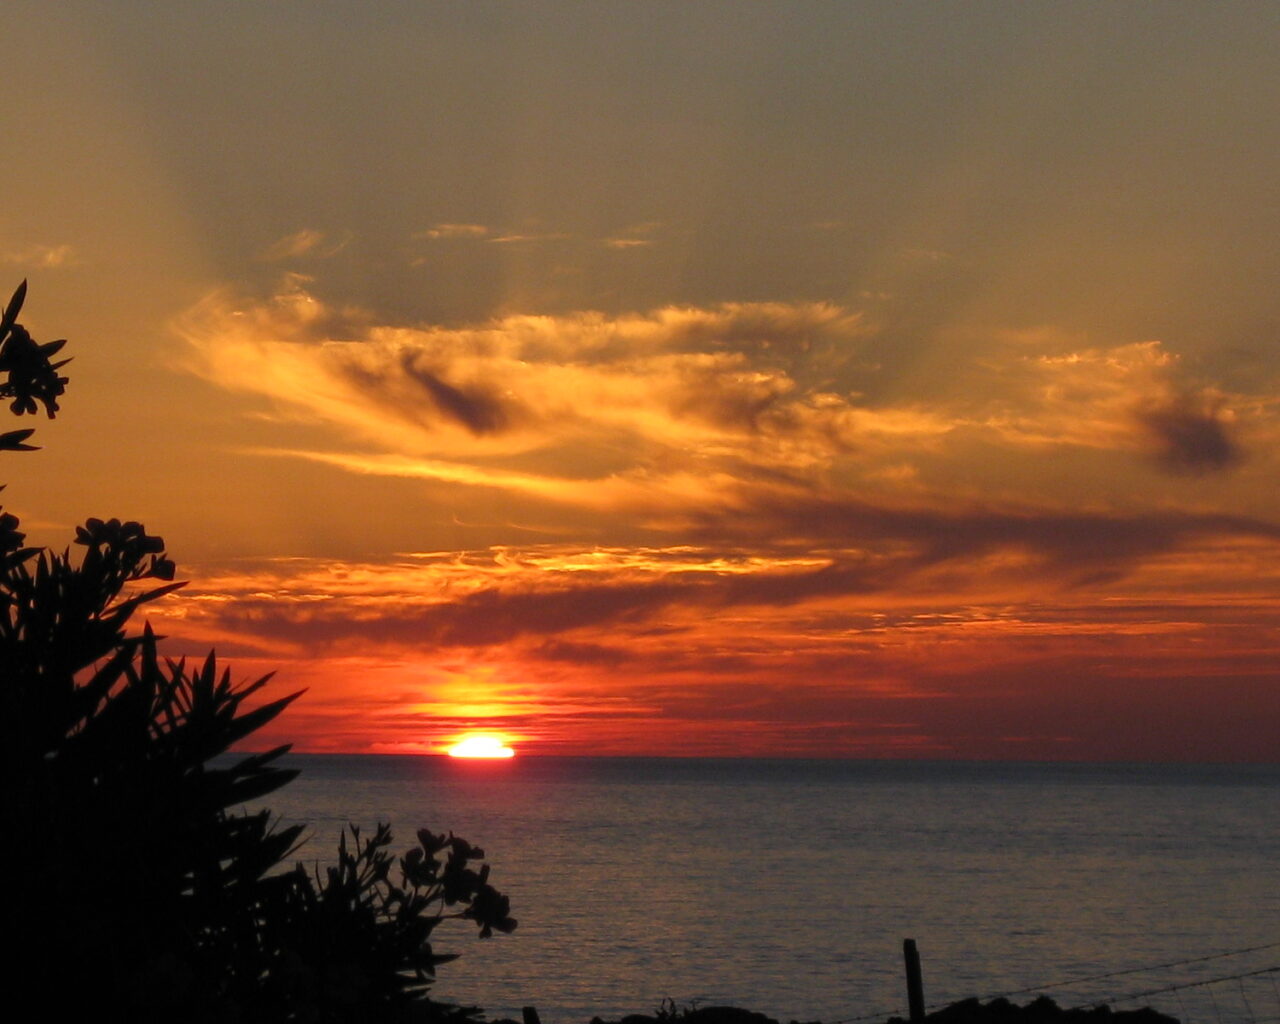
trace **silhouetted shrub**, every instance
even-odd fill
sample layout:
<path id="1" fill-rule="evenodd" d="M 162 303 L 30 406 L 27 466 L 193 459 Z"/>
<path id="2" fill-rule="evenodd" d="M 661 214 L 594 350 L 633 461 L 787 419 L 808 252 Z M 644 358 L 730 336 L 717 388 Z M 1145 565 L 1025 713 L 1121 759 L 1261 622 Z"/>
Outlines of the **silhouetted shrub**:
<path id="1" fill-rule="evenodd" d="M 161 658 L 151 627 L 129 632 L 133 612 L 180 587 L 162 541 L 135 522 L 89 519 L 77 532 L 78 557 L 27 547 L 15 516 L 0 513 L 0 755 L 4 762 L 6 930 L 17 946 L 7 961 L 9 1006 L 88 1013 L 105 1020 L 372 1022 L 439 1019 L 476 1013 L 428 1000 L 436 966 L 454 957 L 434 953 L 429 938 L 444 918 L 470 918 L 483 936 L 515 928 L 507 900 L 488 883 L 488 866 L 472 867 L 484 854 L 461 839 L 419 831 L 419 844 L 394 864 L 389 827 L 341 838 L 336 865 L 320 873 L 285 865 L 299 843 L 301 826 L 276 827 L 268 811 L 236 811 L 280 788 L 297 774 L 278 763 L 288 747 L 213 762 L 296 700 L 297 692 L 250 708 L 270 677 L 236 685 L 212 652 L 199 666 Z M 51 359 L 63 342 L 37 345 L 17 322 L 27 286 L 23 283 L 5 310 L 0 331 L 0 394 L 18 416 L 42 408 L 53 418 L 66 382 Z M 30 429 L 0 434 L 0 449 L 29 450 Z"/>
<path id="2" fill-rule="evenodd" d="M 1041 995 L 1021 1007 L 1005 998 L 995 998 L 985 1003 L 976 998 L 961 1000 L 927 1014 L 925 1020 L 931 1024 L 1180 1024 L 1177 1020 L 1148 1007 L 1126 1010 L 1113 1010 L 1109 1005 L 1103 1004 L 1087 1007 L 1061 1008 L 1048 996 Z M 901 1017 L 891 1017 L 886 1024 L 908 1024 Z"/>

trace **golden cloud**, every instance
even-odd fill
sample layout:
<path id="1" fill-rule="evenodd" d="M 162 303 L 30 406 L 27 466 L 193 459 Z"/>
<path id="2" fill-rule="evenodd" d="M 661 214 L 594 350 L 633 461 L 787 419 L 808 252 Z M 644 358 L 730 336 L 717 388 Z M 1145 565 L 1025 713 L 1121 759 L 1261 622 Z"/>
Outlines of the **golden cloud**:
<path id="1" fill-rule="evenodd" d="M 575 443 L 604 441 L 633 451 L 636 460 L 671 451 L 732 458 L 755 464 L 794 464 L 821 460 L 851 443 L 848 434 L 867 418 L 837 394 L 801 389 L 789 371 L 816 342 L 854 341 L 862 329 L 857 315 L 827 304 L 730 304 L 707 310 L 676 307 L 614 319 L 591 313 L 560 317 L 511 316 L 472 328 L 355 327 L 352 317 L 329 310 L 306 291 L 306 279 L 293 277 L 288 288 L 270 302 L 238 309 L 216 295 L 185 317 L 179 328 L 198 355 L 193 368 L 222 386 L 264 395 L 297 417 L 336 424 L 387 451 L 407 455 L 460 458 L 529 452 Z"/>
<path id="2" fill-rule="evenodd" d="M 469 239 L 483 238 L 490 233 L 490 229 L 484 225 L 468 223 L 439 223 L 414 237 L 428 240 Z"/>
<path id="3" fill-rule="evenodd" d="M 2 256 L 5 262 L 23 266 L 28 266 L 46 270 L 59 269 L 77 265 L 81 262 L 79 254 L 73 246 L 68 244 L 37 244 L 28 247 L 7 252 Z"/>
<path id="4" fill-rule="evenodd" d="M 1144 453 L 1157 457 L 1168 469 L 1194 471 L 1226 468 L 1239 460 L 1240 452 L 1230 435 L 1235 416 L 1228 396 L 1210 387 L 1194 385 L 1182 378 L 1179 358 L 1156 340 L 1105 348 L 1085 348 L 1058 354 L 1020 357 L 989 370 L 998 397 L 974 423 L 995 432 L 1006 443 L 1022 446 L 1073 446 Z"/>
<path id="5" fill-rule="evenodd" d="M 344 437 L 335 451 L 261 446 L 258 453 L 313 459 L 356 472 L 498 489 L 536 499 L 613 512 L 628 511 L 645 522 L 680 521 L 697 508 L 726 512 L 795 494 L 824 502 L 849 486 L 947 503 L 955 497 L 931 485 L 929 465 L 961 465 L 976 443 L 1014 453 L 1054 448 L 1137 455 L 1171 471 L 1200 473 L 1232 467 L 1242 458 L 1237 432 L 1246 409 L 1254 433 L 1276 404 L 1239 398 L 1188 378 L 1175 354 L 1156 341 L 1093 348 L 1045 331 L 991 347 L 930 400 L 861 397 L 868 377 L 879 372 L 863 351 L 875 334 L 856 311 L 827 302 L 726 303 L 710 307 L 675 306 L 616 316 L 590 311 L 557 315 L 514 314 L 464 327 L 379 325 L 366 311 L 333 308 L 312 295 L 310 279 L 295 274 L 266 302 L 238 303 L 219 293 L 190 311 L 177 326 L 190 347 L 190 368 L 222 387 L 266 397 L 280 415 L 336 428 Z"/>
<path id="6" fill-rule="evenodd" d="M 1009 524 L 970 515 L 965 538 L 937 549 L 922 522 L 915 540 L 883 537 L 869 548 L 790 553 L 761 546 L 584 547 L 554 544 L 406 554 L 376 563 L 281 558 L 198 574 L 199 582 L 152 611 L 172 650 L 201 650 L 211 637 L 243 664 L 267 656 L 313 692 L 289 727 L 356 744 L 482 720 L 547 744 L 588 736 L 643 747 L 683 730 L 759 733 L 766 748 L 791 749 L 781 736 L 792 722 L 820 750 L 824 728 L 838 728 L 845 748 L 887 749 L 900 740 L 913 749 L 965 731 L 959 721 L 1009 709 L 1004 732 L 1039 735 L 1061 716 L 1087 686 L 1095 700 L 1143 705 L 1165 693 L 1173 666 L 1180 681 L 1238 689 L 1273 675 L 1269 641 L 1275 614 L 1276 536 L 1247 535 L 1242 524 L 1182 521 L 1151 526 L 1131 521 L 1051 521 L 1010 536 Z M 1048 587 L 1034 548 L 1070 547 L 1071 557 L 1106 565 L 1126 543 L 1143 549 L 1144 559 L 1120 586 L 1107 577 L 1071 587 Z M 1239 572 L 1249 574 L 1251 588 L 1237 586 Z"/>
<path id="7" fill-rule="evenodd" d="M 335 240 L 329 239 L 324 232 L 312 229 L 303 229 L 292 234 L 282 237 L 261 251 L 259 258 L 266 262 L 276 262 L 307 257 L 321 259 L 334 256 L 350 243 L 350 236 Z"/>

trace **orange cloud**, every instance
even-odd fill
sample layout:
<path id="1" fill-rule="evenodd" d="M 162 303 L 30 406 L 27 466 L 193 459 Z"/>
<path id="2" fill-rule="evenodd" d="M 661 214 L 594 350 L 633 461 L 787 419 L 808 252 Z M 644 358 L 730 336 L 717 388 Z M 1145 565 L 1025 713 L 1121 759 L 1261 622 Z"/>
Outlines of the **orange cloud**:
<path id="1" fill-rule="evenodd" d="M 75 247 L 69 244 L 36 244 L 21 249 L 11 250 L 3 255 L 4 262 L 18 265 L 47 270 L 76 266 L 81 262 L 80 256 Z"/>
<path id="2" fill-rule="evenodd" d="M 414 237 L 429 240 L 466 239 L 482 238 L 490 234 L 490 229 L 483 225 L 467 223 L 439 223 Z"/>
<path id="3" fill-rule="evenodd" d="M 369 565 L 298 559 L 272 561 L 221 574 L 204 570 L 189 591 L 154 608 L 172 650 L 201 649 L 210 635 L 247 670 L 279 666 L 294 684 L 312 687 L 286 727 L 306 745 L 369 750 L 376 744 L 421 742 L 480 723 L 520 737 L 530 751 L 847 753 L 1071 757 L 1124 753 L 1125 715 L 1141 711 L 1186 739 L 1197 716 L 1206 732 L 1231 724 L 1204 703 L 1204 688 L 1236 693 L 1262 722 L 1280 720 L 1280 701 L 1262 698 L 1273 672 L 1269 638 L 1275 613 L 1277 537 L 1245 536 L 1221 525 L 1149 553 L 1125 574 L 1047 585 L 1034 559 L 1002 559 L 993 551 L 954 552 L 928 567 L 916 556 L 849 551 L 791 555 L 681 547 L 586 550 L 568 545 L 419 554 Z M 1165 749 L 1169 737 L 1152 733 L 1131 751 Z M 1099 739 L 1093 719 L 1113 722 L 1111 740 Z M 1237 587 L 1240 572 L 1258 573 L 1248 590 Z M 1013 538 L 999 549 L 1010 553 L 1027 539 Z M 1260 756 L 1256 743 L 1239 756 Z"/>
<path id="4" fill-rule="evenodd" d="M 986 380 L 992 394 L 971 424 L 995 432 L 1005 444 L 1046 447 L 1063 445 L 1149 454 L 1169 469 L 1195 471 L 1225 468 L 1239 461 L 1241 451 L 1231 436 L 1236 418 L 1226 394 L 1181 379 L 1179 358 L 1156 340 L 1106 348 L 1083 348 L 1062 353 L 1017 357 L 998 366 L 988 365 Z"/>
<path id="5" fill-rule="evenodd" d="M 323 232 L 312 229 L 303 229 L 292 234 L 285 236 L 263 249 L 259 256 L 261 260 L 268 262 L 276 262 L 307 257 L 321 259 L 334 256 L 348 245 L 351 240 L 350 236 L 335 241 L 329 240 Z"/>
<path id="6" fill-rule="evenodd" d="M 308 731 L 330 744 L 420 744 L 427 729 L 463 730 L 479 719 L 540 749 L 628 752 L 819 752 L 1076 757 L 1133 747 L 1123 722 L 1137 696 L 1157 703 L 1174 678 L 1182 690 L 1161 721 L 1185 741 L 1197 710 L 1193 679 L 1243 693 L 1264 673 L 1280 527 L 1245 511 L 1235 498 L 1187 497 L 1153 467 L 1203 472 L 1237 465 L 1246 439 L 1273 431 L 1275 404 L 1264 389 L 1244 397 L 1191 378 L 1176 356 L 1156 341 L 1104 347 L 1053 334 L 997 339 L 925 400 L 897 400 L 864 350 L 876 333 L 856 312 L 831 303 L 737 303 L 626 314 L 509 315 L 468 327 L 381 325 L 361 310 L 330 308 L 297 276 L 271 302 L 238 304 L 216 295 L 182 322 L 196 371 L 220 386 L 266 398 L 279 416 L 328 427 L 329 443 L 254 446 L 252 455 L 320 462 L 347 472 L 440 485 L 431 495 L 469 494 L 469 510 L 506 524 L 514 509 L 560 529 L 565 543 L 490 545 L 351 563 L 293 560 L 202 579 L 163 627 L 195 650 L 210 638 L 257 664 L 280 658 L 319 698 Z M 1079 679 L 1117 722 L 1105 744 L 1071 696 Z M 334 710 L 368 692 L 370 678 L 387 681 L 388 694 L 345 721 Z M 1096 487 L 1107 475 L 1149 474 L 1117 502 Z M 333 666 L 364 658 L 362 682 Z M 1067 474 L 1045 452 L 1080 459 Z M 1015 695 L 1014 679 L 1035 680 L 1031 695 Z"/>
<path id="7" fill-rule="evenodd" d="M 1185 379 L 1178 358 L 1155 341 L 1100 348 L 1079 347 L 1050 334 L 1001 346 L 974 361 L 951 389 L 925 402 L 862 401 L 858 384 L 876 369 L 856 357 L 871 330 L 857 313 L 829 303 L 730 303 L 710 308 L 674 307 L 615 317 L 589 312 L 552 316 L 512 315 L 464 328 L 376 326 L 365 313 L 331 309 L 309 293 L 307 279 L 295 276 L 271 302 L 237 307 L 215 295 L 184 318 L 179 328 L 195 352 L 191 367 L 219 385 L 268 397 L 281 415 L 333 425 L 376 452 L 312 454 L 360 472 L 422 477 L 570 497 L 576 491 L 592 504 L 587 488 L 531 470 L 532 461 L 604 468 L 612 489 L 665 491 L 669 475 L 721 473 L 743 480 L 766 470 L 817 479 L 835 471 L 891 488 L 893 479 L 926 488 L 919 457 L 963 452 L 976 442 L 1018 451 L 1061 447 L 1134 454 L 1173 471 L 1200 472 L 1229 468 L 1242 460 L 1241 431 L 1276 432 L 1274 404 L 1247 400 Z M 1027 355 L 1027 343 L 1049 351 Z"/>
<path id="8" fill-rule="evenodd" d="M 608 442 L 633 459 L 651 459 L 656 450 L 787 466 L 827 460 L 869 417 L 835 394 L 799 387 L 788 368 L 814 346 L 855 339 L 860 330 L 858 317 L 830 305 L 732 304 L 709 310 L 673 308 L 613 320 L 589 313 L 568 317 L 511 316 L 474 328 L 367 328 L 353 340 L 326 335 L 336 316 L 304 290 L 305 279 L 294 278 L 291 288 L 266 305 L 237 310 L 216 296 L 186 318 L 180 328 L 197 353 L 196 370 L 225 387 L 261 393 L 295 416 L 333 423 L 396 454 L 467 458 L 546 450 L 557 445 Z"/>

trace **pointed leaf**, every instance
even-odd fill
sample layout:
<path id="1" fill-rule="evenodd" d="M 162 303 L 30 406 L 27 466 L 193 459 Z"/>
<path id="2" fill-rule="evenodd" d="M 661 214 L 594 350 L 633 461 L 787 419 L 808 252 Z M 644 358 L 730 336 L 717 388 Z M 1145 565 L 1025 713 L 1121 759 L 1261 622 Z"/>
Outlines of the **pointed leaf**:
<path id="1" fill-rule="evenodd" d="M 33 428 L 11 431 L 0 434 L 0 450 L 23 451 L 29 451 L 38 450 L 38 446 L 30 445 L 24 443 L 34 432 Z"/>
<path id="2" fill-rule="evenodd" d="M 25 278 L 15 291 L 8 304 L 0 321 L 0 338 L 5 337 L 14 324 L 25 300 L 27 289 L 27 282 Z"/>
<path id="3" fill-rule="evenodd" d="M 223 799 L 223 807 L 237 806 L 251 802 L 274 791 L 290 782 L 301 773 L 295 769 L 278 769 L 261 775 L 238 780 L 225 788 Z"/>

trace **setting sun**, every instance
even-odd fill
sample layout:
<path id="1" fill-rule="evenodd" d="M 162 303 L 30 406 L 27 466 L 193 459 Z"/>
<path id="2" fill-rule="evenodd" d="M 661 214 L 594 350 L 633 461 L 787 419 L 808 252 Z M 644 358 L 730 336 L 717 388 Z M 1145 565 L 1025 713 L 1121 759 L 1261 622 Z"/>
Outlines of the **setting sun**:
<path id="1" fill-rule="evenodd" d="M 486 734 L 472 734 L 465 737 L 447 749 L 448 756 L 462 758 L 512 758 L 516 752 L 497 736 Z"/>

